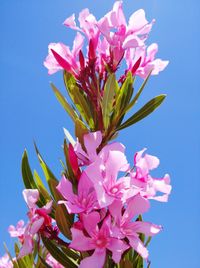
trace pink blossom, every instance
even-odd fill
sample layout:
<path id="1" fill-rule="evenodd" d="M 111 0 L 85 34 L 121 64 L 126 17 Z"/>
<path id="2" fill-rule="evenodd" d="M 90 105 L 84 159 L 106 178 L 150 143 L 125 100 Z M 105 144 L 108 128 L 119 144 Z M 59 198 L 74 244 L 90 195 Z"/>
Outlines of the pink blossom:
<path id="1" fill-rule="evenodd" d="M 23 195 L 29 209 L 28 215 L 29 219 L 29 221 L 25 228 L 22 246 L 19 253 L 18 258 L 20 258 L 32 252 L 33 246 L 33 239 L 34 235 L 38 233 L 44 226 L 48 226 L 51 225 L 51 219 L 48 215 L 51 211 L 52 201 L 51 201 L 41 208 L 37 208 L 36 204 L 39 198 L 39 194 L 38 190 L 34 189 L 26 189 L 23 191 Z"/>
<path id="2" fill-rule="evenodd" d="M 120 239 L 124 239 L 126 237 L 129 241 L 130 246 L 141 255 L 144 259 L 148 259 L 148 251 L 145 247 L 141 240 L 140 241 L 139 234 L 142 233 L 146 236 L 152 236 L 160 232 L 161 226 L 156 225 L 148 222 L 138 221 L 132 222 L 133 219 L 136 215 L 145 213 L 149 208 L 149 202 L 139 194 L 137 195 L 130 199 L 124 211 L 124 207 L 121 201 L 117 201 L 113 202 L 113 204 L 109 206 L 109 210 L 114 219 L 111 229 L 112 231 L 112 236 Z"/>
<path id="3" fill-rule="evenodd" d="M 67 201 L 59 201 L 59 205 L 61 203 L 65 205 L 69 213 L 81 213 L 85 212 L 86 213 L 90 212 L 94 209 L 98 209 L 99 208 L 94 188 L 91 182 L 87 177 L 84 172 L 83 172 L 78 183 L 78 189 L 77 194 L 78 195 L 74 194 L 71 182 L 64 177 L 64 175 L 63 175 L 61 180 L 57 187 L 57 188 L 62 195 Z"/>
<path id="4" fill-rule="evenodd" d="M 109 216 L 105 218 L 100 229 L 97 224 L 100 222 L 100 216 L 98 212 L 93 212 L 90 214 L 82 217 L 84 227 L 86 232 L 87 232 L 87 236 L 82 230 L 75 228 L 71 228 L 72 234 L 72 241 L 70 247 L 74 249 L 79 251 L 83 251 L 94 250 L 93 254 L 89 257 L 84 258 L 81 262 L 79 267 L 82 268 L 94 267 L 95 268 L 102 268 L 104 264 L 106 256 L 107 249 L 112 252 L 112 258 L 115 263 L 120 263 L 119 262 L 124 251 L 130 247 L 126 243 L 119 239 L 112 237 L 110 231 L 111 223 L 111 219 Z"/>
<path id="5" fill-rule="evenodd" d="M 62 43 L 50 43 L 48 49 L 49 49 L 49 53 L 44 62 L 44 66 L 49 70 L 48 74 L 52 74 L 60 70 L 64 69 L 73 74 L 76 76 L 79 72 L 79 70 L 80 66 L 78 60 L 77 62 L 77 57 L 83 45 L 84 37 L 79 33 L 77 33 L 76 38 L 75 36 L 73 47 L 71 52 L 69 48 L 69 47 L 65 45 Z"/>
<path id="6" fill-rule="evenodd" d="M 151 155 L 145 154 L 144 153 L 146 149 L 143 149 L 135 154 L 134 160 L 134 164 L 137 170 L 131 173 L 132 181 L 133 184 L 142 189 L 140 193 L 145 197 L 149 199 L 152 199 L 157 200 L 162 202 L 166 202 L 171 191 L 170 178 L 168 174 L 167 174 L 162 178 L 152 178 L 149 173 L 152 170 L 156 168 L 159 164 L 159 159 L 156 157 Z M 160 196 L 156 196 L 157 192 L 160 192 L 164 194 Z"/>
<path id="7" fill-rule="evenodd" d="M 125 200 L 138 193 L 139 189 L 131 184 L 131 178 L 127 176 L 125 177 L 118 178 L 118 173 L 121 171 L 126 171 L 129 167 L 125 154 L 123 152 L 116 150 L 109 151 L 105 150 L 105 151 L 102 150 L 95 162 L 89 165 L 84 171 L 93 184 L 96 192 L 98 201 L 101 208 L 105 207 L 111 204 L 115 199 L 119 199 L 125 202 Z"/>
<path id="8" fill-rule="evenodd" d="M 64 266 L 63 266 L 55 259 L 48 253 L 46 257 L 46 263 L 50 265 L 52 268 L 64 268 Z"/>
<path id="9" fill-rule="evenodd" d="M 140 66 L 137 69 L 133 74 L 138 75 L 143 78 L 146 78 L 150 71 L 152 71 L 151 73 L 152 75 L 156 75 L 161 71 L 163 71 L 166 67 L 168 65 L 169 61 L 164 61 L 160 59 L 155 59 L 155 56 L 158 50 L 158 46 L 155 42 L 148 47 L 141 47 L 134 49 L 132 48 L 127 50 L 125 56 L 126 61 L 128 68 L 128 70 L 132 70 L 133 67 L 139 58 L 141 58 Z"/>
<path id="10" fill-rule="evenodd" d="M 24 222 L 25 221 L 21 220 L 17 223 L 16 227 L 12 225 L 9 226 L 8 231 L 11 237 L 18 237 L 19 239 L 23 239 L 23 237 L 25 230 Z"/>
<path id="11" fill-rule="evenodd" d="M 100 151 L 98 154 L 97 151 L 98 149 L 101 144 L 102 140 L 102 135 L 101 131 L 97 131 L 95 132 L 91 132 L 87 134 L 84 135 L 84 145 L 85 149 L 84 150 L 78 140 L 77 141 L 74 146 L 74 150 L 78 157 L 80 161 L 80 165 L 88 165 L 94 162 L 99 157 L 105 160 L 108 156 L 109 151 L 119 151 L 123 153 L 124 153 L 125 147 L 120 143 L 114 142 L 104 146 Z"/>
<path id="12" fill-rule="evenodd" d="M 122 8 L 122 1 L 116 1 L 113 6 L 113 9 L 102 18 L 98 22 L 98 26 L 102 34 L 106 39 L 110 45 L 110 50 L 111 54 L 110 55 L 112 59 L 112 64 L 115 71 L 117 66 L 120 62 L 124 55 L 126 49 L 131 48 L 135 48 L 144 46 L 144 42 L 147 38 L 148 34 L 152 28 L 153 20 L 150 24 L 146 19 L 144 10 L 141 9 L 132 14 L 129 20 L 129 24 L 127 25 L 125 17 Z M 111 30 L 114 29 L 114 31 Z"/>
<path id="13" fill-rule="evenodd" d="M 1 257 L 0 258 L 0 268 L 13 268 L 13 265 L 7 253 L 3 256 Z"/>
<path id="14" fill-rule="evenodd" d="M 94 47 L 96 50 L 97 42 L 98 42 L 99 30 L 97 26 L 97 22 L 95 17 L 94 16 L 94 15 L 89 12 L 89 9 L 85 8 L 87 9 L 83 9 L 79 14 L 79 18 L 78 19 L 80 24 L 80 28 L 76 26 L 75 17 L 75 15 L 74 14 L 69 17 L 65 20 L 63 24 L 68 27 L 72 29 L 77 30 L 83 33 L 87 36 L 88 40 L 92 39 L 93 41 Z"/>

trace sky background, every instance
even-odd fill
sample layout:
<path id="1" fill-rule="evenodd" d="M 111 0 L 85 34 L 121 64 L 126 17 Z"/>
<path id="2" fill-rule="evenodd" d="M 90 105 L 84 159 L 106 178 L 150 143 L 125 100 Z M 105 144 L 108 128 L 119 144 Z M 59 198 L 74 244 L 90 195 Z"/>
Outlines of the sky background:
<path id="1" fill-rule="evenodd" d="M 153 202 L 150 212 L 145 215 L 145 219 L 164 226 L 164 231 L 152 240 L 150 247 L 150 258 L 152 262 L 152 268 L 178 268 L 199 267 L 200 207 L 200 180 L 199 175 L 200 159 L 199 120 L 200 116 L 199 67 L 200 54 L 199 50 L 200 34 L 199 24 L 200 8 L 200 0 L 169 0 L 165 1 L 151 0 L 124 0 L 124 9 L 127 19 L 136 9 L 145 8 L 148 20 L 155 18 L 156 22 L 150 35 L 149 42 L 157 42 L 159 46 L 159 57 L 170 60 L 170 64 L 165 71 L 158 76 L 152 77 L 137 106 L 143 105 L 148 99 L 165 92 L 168 96 L 163 105 L 149 117 L 125 131 L 121 131 L 118 139 L 128 147 L 126 151 L 129 161 L 133 161 L 133 153 L 147 146 L 149 153 L 158 156 L 162 162 L 155 174 L 161 176 L 165 173 L 170 173 L 173 189 L 169 202 L 165 204 Z M 62 73 L 51 76 L 47 75 L 47 71 L 43 66 L 43 61 L 47 54 L 47 47 L 50 42 L 63 42 L 71 46 L 74 36 L 74 32 L 62 26 L 62 22 L 73 13 L 77 14 L 86 6 L 98 19 L 111 9 L 114 1 L 108 0 L 94 1 L 68 0 L 0 0 L 0 31 L 1 35 L 0 48 L 0 77 L 0 172 L 0 255 L 4 255 L 3 240 L 12 251 L 13 242 L 9 237 L 7 230 L 9 224 L 16 224 L 19 219 L 27 220 L 26 215 L 27 209 L 22 197 L 23 186 L 20 167 L 23 150 L 27 148 L 32 169 L 36 169 L 42 177 L 33 146 L 33 140 L 35 140 L 45 160 L 59 179 L 61 167 L 58 159 L 63 159 L 62 146 L 64 136 L 62 128 L 65 127 L 73 133 L 73 124 L 57 101 L 48 82 L 53 81 L 63 92 Z"/>

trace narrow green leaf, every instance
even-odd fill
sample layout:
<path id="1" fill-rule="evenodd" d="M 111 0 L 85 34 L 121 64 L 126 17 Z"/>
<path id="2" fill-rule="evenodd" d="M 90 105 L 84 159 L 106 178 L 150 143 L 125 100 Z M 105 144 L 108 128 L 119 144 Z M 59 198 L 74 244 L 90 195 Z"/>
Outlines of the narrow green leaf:
<path id="1" fill-rule="evenodd" d="M 152 238 L 153 237 L 148 237 L 147 242 L 146 240 L 145 247 L 147 247 L 148 246 Z"/>
<path id="2" fill-rule="evenodd" d="M 70 240 L 72 239 L 71 233 L 70 230 L 71 225 L 72 227 L 71 215 L 67 212 L 66 207 L 62 204 L 58 205 L 57 206 L 55 216 L 56 222 L 60 231 Z"/>
<path id="3" fill-rule="evenodd" d="M 57 202 L 57 198 L 58 194 L 56 189 L 55 189 L 58 183 L 59 183 L 58 181 L 45 162 L 42 157 L 35 143 L 34 144 L 35 148 L 39 162 L 45 176 L 45 178 L 48 184 L 50 191 L 52 195 L 55 199 Z"/>
<path id="4" fill-rule="evenodd" d="M 75 123 L 75 121 L 78 117 L 78 116 L 74 110 L 67 101 L 57 88 L 54 86 L 55 85 L 51 83 L 51 86 L 58 100 L 69 115 L 72 119 Z"/>
<path id="5" fill-rule="evenodd" d="M 133 78 L 131 72 L 128 72 L 127 76 L 121 88 L 120 89 L 118 94 L 116 98 L 116 115 L 118 116 L 123 113 L 123 112 L 126 108 L 132 96 L 133 92 Z"/>
<path id="6" fill-rule="evenodd" d="M 65 267 L 70 268 L 77 268 L 78 266 L 73 259 L 71 259 L 60 250 L 51 240 L 43 236 L 42 237 L 42 238 L 44 245 L 51 255 L 61 264 Z"/>
<path id="7" fill-rule="evenodd" d="M 61 245 L 61 250 L 68 256 L 78 262 L 80 262 L 80 253 L 72 249 L 62 246 Z"/>
<path id="8" fill-rule="evenodd" d="M 120 268 L 133 268 L 133 266 L 130 260 L 121 260 L 120 263 Z"/>
<path id="9" fill-rule="evenodd" d="M 88 133 L 89 131 L 85 124 L 84 123 L 84 122 L 79 119 L 78 118 L 75 122 L 75 134 L 81 144 L 83 148 L 85 148 L 84 145 L 84 135 Z"/>
<path id="10" fill-rule="evenodd" d="M 147 103 L 140 109 L 134 114 L 126 121 L 120 126 L 115 130 L 120 130 L 128 127 L 132 125 L 141 120 L 153 112 L 156 108 L 160 106 L 160 105 L 163 101 L 165 99 L 166 95 L 159 95 L 152 99 Z"/>
<path id="11" fill-rule="evenodd" d="M 51 190 L 52 195 L 54 198 L 56 202 L 63 199 L 62 195 L 60 193 L 57 189 L 56 187 L 58 186 L 58 182 L 54 180 L 50 179 L 49 178 L 49 182 L 48 182 L 50 190 Z"/>
<path id="12" fill-rule="evenodd" d="M 45 268 L 53 268 L 48 264 L 47 263 L 44 258 L 43 259 L 40 255 L 39 258 L 39 259 Z M 39 267 L 37 268 L 42 268 L 40 264 L 39 263 Z"/>
<path id="13" fill-rule="evenodd" d="M 35 182 L 32 173 L 29 163 L 28 158 L 27 151 L 25 150 L 23 155 L 22 158 L 21 170 L 24 184 L 27 189 L 37 189 L 39 190 L 36 183 Z M 40 195 L 40 198 L 37 203 L 39 207 L 41 207 L 45 204 L 44 200 Z"/>
<path id="14" fill-rule="evenodd" d="M 113 105 L 115 93 L 118 91 L 118 87 L 119 87 L 115 77 L 115 74 L 113 73 L 111 74 L 110 74 L 106 82 L 104 89 L 103 97 L 102 102 L 102 110 L 104 126 L 105 130 L 108 129 L 110 121 L 110 116 L 113 109 Z"/>
<path id="15" fill-rule="evenodd" d="M 57 182 L 58 182 L 58 181 L 47 165 L 43 159 L 37 147 L 36 143 L 34 143 L 35 148 L 37 155 L 39 161 L 43 171 L 46 178 L 47 182 L 51 179 Z"/>
<path id="16" fill-rule="evenodd" d="M 22 161 L 21 168 L 24 184 L 27 189 L 37 189 L 37 186 L 33 178 L 32 172 L 29 164 L 28 158 L 27 151 L 25 150 L 22 157 Z"/>
<path id="17" fill-rule="evenodd" d="M 94 127 L 94 121 L 92 116 L 92 112 L 91 110 L 92 108 L 84 91 L 79 88 L 73 75 L 65 71 L 64 72 L 64 81 L 66 89 L 71 99 L 75 105 L 77 109 L 83 118 L 87 123 L 92 130 Z"/>
<path id="18" fill-rule="evenodd" d="M 7 247 L 6 243 L 3 243 L 5 250 L 9 257 L 9 258 L 12 263 L 14 268 L 22 268 L 18 265 L 17 261 L 14 261 Z"/>
<path id="19" fill-rule="evenodd" d="M 151 75 L 152 71 L 153 70 L 151 70 L 146 78 L 138 91 L 133 99 L 125 109 L 125 112 L 128 112 L 135 104 L 140 96 L 148 81 Z"/>
<path id="20" fill-rule="evenodd" d="M 36 184 L 37 182 L 37 187 L 39 190 L 41 194 L 41 195 L 44 199 L 45 203 L 51 200 L 51 197 L 43 183 L 39 175 L 35 169 L 34 172 L 34 177 Z"/>

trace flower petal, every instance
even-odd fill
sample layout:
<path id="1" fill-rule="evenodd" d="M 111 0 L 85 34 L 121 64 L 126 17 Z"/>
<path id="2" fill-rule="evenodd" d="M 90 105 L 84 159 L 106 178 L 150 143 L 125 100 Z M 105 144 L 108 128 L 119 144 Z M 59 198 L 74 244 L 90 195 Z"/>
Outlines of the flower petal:
<path id="1" fill-rule="evenodd" d="M 58 189 L 58 190 L 62 195 L 65 199 L 73 203 L 73 202 L 76 197 L 76 196 L 73 192 L 72 185 L 70 181 L 66 179 L 64 175 L 63 175 L 61 179 L 61 180 L 56 188 Z"/>
<path id="2" fill-rule="evenodd" d="M 69 246 L 70 247 L 76 250 L 81 251 L 85 251 L 95 249 L 95 247 L 94 243 L 93 243 L 91 238 L 85 236 L 81 230 L 77 229 L 72 227 L 71 229 L 72 237 L 72 241 Z"/>
<path id="3" fill-rule="evenodd" d="M 84 258 L 81 262 L 79 268 L 86 268 L 90 267 L 93 268 L 102 268 L 104 266 L 106 254 L 106 250 L 104 249 L 102 250 L 95 250 L 93 254 L 89 257 Z"/>
<path id="4" fill-rule="evenodd" d="M 123 215 L 122 220 L 124 222 L 125 222 L 129 219 L 130 220 L 134 217 L 139 214 L 143 214 L 144 212 L 148 211 L 148 210 L 150 206 L 149 201 L 143 197 L 139 194 L 138 194 L 132 198 L 128 201 L 128 205 Z"/>
<path id="5" fill-rule="evenodd" d="M 90 236 L 93 236 L 94 232 L 97 232 L 98 231 L 98 227 L 97 224 L 98 224 L 100 220 L 100 216 L 98 212 L 90 212 L 92 213 L 85 215 L 87 214 L 83 214 L 82 217 L 84 227 Z"/>
<path id="6" fill-rule="evenodd" d="M 114 238 L 111 238 L 110 241 L 109 245 L 107 247 L 112 253 L 112 259 L 116 262 L 114 263 L 119 263 L 120 259 L 121 261 L 121 255 L 125 252 L 123 251 L 127 250 L 130 246 L 123 242 L 122 240 Z"/>
<path id="7" fill-rule="evenodd" d="M 146 235 L 147 236 L 151 236 L 155 235 L 161 231 L 162 229 L 163 228 L 159 225 L 156 225 L 149 222 L 137 221 L 132 223 L 131 223 L 133 232 L 140 233 L 142 233 Z"/>
<path id="8" fill-rule="evenodd" d="M 39 193 L 37 189 L 27 189 L 23 190 L 23 196 L 29 208 L 30 209 L 35 207 L 36 205 L 37 200 L 38 202 L 39 197 Z"/>
<path id="9" fill-rule="evenodd" d="M 139 256 L 140 254 L 142 258 L 147 259 L 149 254 L 147 249 L 146 249 L 144 245 L 138 237 L 134 236 L 128 236 L 129 242 L 131 246 L 134 250 L 138 252 Z"/>

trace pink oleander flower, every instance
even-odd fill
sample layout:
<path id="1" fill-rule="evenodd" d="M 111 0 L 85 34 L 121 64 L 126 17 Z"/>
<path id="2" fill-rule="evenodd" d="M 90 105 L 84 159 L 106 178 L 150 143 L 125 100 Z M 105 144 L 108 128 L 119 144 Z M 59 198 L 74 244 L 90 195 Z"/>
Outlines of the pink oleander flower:
<path id="1" fill-rule="evenodd" d="M 24 234 L 26 226 L 25 228 L 24 223 L 24 222 L 25 221 L 21 220 L 17 223 L 16 227 L 12 225 L 9 226 L 8 231 L 11 237 L 17 237 L 20 241 L 22 243 L 24 239 Z"/>
<path id="2" fill-rule="evenodd" d="M 78 60 L 77 59 L 79 52 L 81 49 L 83 45 L 84 37 L 79 33 L 77 33 L 76 38 L 75 36 L 73 47 L 71 52 L 70 48 L 62 43 L 50 43 L 48 49 L 49 47 L 49 53 L 44 62 L 44 66 L 49 70 L 48 73 L 51 74 L 64 69 L 76 76 L 79 74 L 80 65 Z"/>
<path id="3" fill-rule="evenodd" d="M 64 268 L 64 266 L 63 266 L 56 260 L 48 253 L 46 257 L 46 263 L 52 267 L 53 268 Z"/>
<path id="4" fill-rule="evenodd" d="M 129 167 L 125 154 L 122 152 L 117 150 L 107 151 L 105 155 L 102 148 L 102 152 L 98 156 L 95 161 L 87 167 L 84 171 L 93 184 L 95 189 L 98 201 L 101 208 L 105 207 L 111 204 L 116 199 L 120 200 L 124 202 L 129 198 L 133 196 L 139 192 L 139 188 L 132 184 L 131 176 L 127 176 L 118 178 L 118 173 L 121 171 L 127 171 Z"/>
<path id="5" fill-rule="evenodd" d="M 163 61 L 159 59 L 154 59 L 155 54 L 157 51 L 157 44 L 152 44 L 147 50 L 147 56 L 145 42 L 151 30 L 155 20 L 153 20 L 149 23 L 146 18 L 144 9 L 140 9 L 133 13 L 130 17 L 127 24 L 122 7 L 122 1 L 116 1 L 111 11 L 98 21 L 96 19 L 87 9 L 82 10 L 79 15 L 80 28 L 76 25 L 74 13 L 64 21 L 64 25 L 78 32 L 74 42 L 74 46 L 71 53 L 69 48 L 62 43 L 52 44 L 49 45 L 49 54 L 43 64 L 47 67 L 50 75 L 62 69 L 64 69 L 73 74 L 79 81 L 86 92 L 89 92 L 91 85 L 87 84 L 89 80 L 95 78 L 90 76 L 92 72 L 98 72 L 101 78 L 105 77 L 108 68 L 115 73 L 124 57 L 127 62 L 128 68 L 125 73 L 130 69 L 134 75 L 138 75 L 145 78 L 149 71 L 153 69 L 152 74 L 157 74 L 167 66 L 168 61 Z M 88 40 L 87 57 L 84 57 L 82 51 L 83 41 L 83 37 L 80 32 L 86 36 Z M 135 65 L 135 64 L 141 56 L 142 60 L 140 66 Z M 85 79 L 85 83 L 81 83 L 81 79 Z M 140 67 L 138 71 L 134 66 Z M 88 79 L 84 78 L 88 76 Z"/>
<path id="6" fill-rule="evenodd" d="M 149 209 L 149 202 L 139 194 L 131 198 L 128 202 L 125 208 L 121 201 L 116 201 L 109 206 L 109 210 L 113 218 L 114 219 L 112 223 L 111 230 L 112 236 L 121 239 L 128 238 L 130 246 L 142 256 L 142 258 L 147 259 L 149 255 L 147 250 L 142 242 L 139 237 L 139 234 L 145 234 L 146 237 L 152 236 L 160 232 L 161 226 L 156 225 L 148 222 L 138 221 L 133 222 L 133 218 L 137 215 L 142 214 Z"/>
<path id="7" fill-rule="evenodd" d="M 97 22 L 95 16 L 89 12 L 89 9 L 85 8 L 87 9 L 83 9 L 79 14 L 79 18 L 78 18 L 80 25 L 80 27 L 77 27 L 76 24 L 75 20 L 75 16 L 74 14 L 69 17 L 65 20 L 63 24 L 67 27 L 71 28 L 72 29 L 77 30 L 85 34 L 88 39 L 93 41 L 94 49 L 96 49 L 98 41 L 99 33 L 100 32 L 97 26 Z"/>
<path id="8" fill-rule="evenodd" d="M 74 194 L 71 182 L 65 178 L 64 174 L 61 180 L 57 187 L 58 190 L 66 200 L 67 201 L 59 201 L 59 204 L 64 204 L 66 207 L 69 213 L 88 213 L 95 209 L 98 209 L 99 207 L 97 200 L 96 193 L 93 186 L 92 182 L 88 179 L 84 172 L 83 172 L 79 180 L 77 194 Z"/>
<path id="9" fill-rule="evenodd" d="M 85 151 L 82 147 L 78 140 L 77 141 L 74 146 L 74 150 L 78 157 L 80 162 L 80 165 L 89 165 L 94 162 L 99 157 L 105 160 L 108 156 L 109 151 L 119 151 L 123 153 L 124 153 L 125 148 L 121 143 L 115 142 L 105 145 L 99 153 L 97 151 L 102 141 L 102 135 L 101 131 L 97 131 L 95 132 L 91 132 L 87 134 L 84 135 L 84 143 Z"/>
<path id="10" fill-rule="evenodd" d="M 102 226 L 99 229 L 98 224 L 100 221 L 100 216 L 98 212 L 93 212 L 87 216 L 83 214 L 82 218 L 84 230 L 79 229 L 75 228 L 71 228 L 72 236 L 72 241 L 70 247 L 74 249 L 79 251 L 83 251 L 94 250 L 93 254 L 89 257 L 84 258 L 81 262 L 79 268 L 86 268 L 90 267 L 97 268 L 102 268 L 105 262 L 106 257 L 107 249 L 112 252 L 112 258 L 115 263 L 119 263 L 119 262 L 124 251 L 128 249 L 129 247 L 125 242 L 120 239 L 115 238 L 111 236 L 111 220 L 110 216 L 106 217 L 103 222 Z"/>
<path id="11" fill-rule="evenodd" d="M 154 169 L 158 167 L 159 163 L 159 159 L 156 157 L 151 155 L 145 154 L 144 153 L 146 149 L 143 149 L 135 154 L 134 161 L 134 165 L 137 169 L 135 171 L 131 172 L 132 182 L 133 184 L 142 189 L 140 192 L 142 196 L 149 199 L 153 199 L 158 201 L 165 202 L 168 200 L 168 195 L 169 195 L 171 191 L 170 178 L 168 174 L 167 174 L 162 178 L 154 178 L 150 176 L 149 172 Z M 156 196 L 157 192 L 160 192 L 164 194 L 162 195 Z"/>
<path id="12" fill-rule="evenodd" d="M 110 55 L 112 58 L 112 66 L 114 71 L 122 59 L 127 48 L 135 48 L 144 46 L 144 43 L 152 27 L 153 21 L 150 24 L 146 19 L 144 10 L 141 9 L 132 14 L 129 20 L 129 24 L 127 25 L 125 17 L 122 8 L 122 1 L 116 1 L 113 6 L 113 9 L 108 13 L 98 22 L 98 26 L 101 32 L 106 39 L 110 46 Z M 114 31 L 111 30 L 114 29 Z"/>
<path id="13" fill-rule="evenodd" d="M 169 61 L 164 61 L 160 59 L 155 59 L 155 56 L 158 50 L 158 45 L 155 43 L 152 44 L 146 48 L 145 46 L 141 47 L 135 49 L 131 48 L 126 51 L 125 57 L 128 68 L 127 70 L 131 70 L 134 75 L 138 75 L 143 78 L 145 79 L 151 70 L 151 75 L 156 75 L 161 71 L 163 71 L 167 65 L 168 65 Z M 139 59 L 140 59 L 140 63 L 138 68 L 135 71 L 134 66 L 138 60 Z"/>
<path id="14" fill-rule="evenodd" d="M 0 257 L 0 268 L 13 268 L 13 265 L 8 255 L 8 254 L 3 255 L 5 256 Z"/>
<path id="15" fill-rule="evenodd" d="M 33 239 L 35 235 L 45 227 L 50 226 L 51 224 L 51 219 L 48 215 L 51 211 L 52 201 L 51 201 L 41 208 L 37 208 L 36 204 L 39 198 L 39 194 L 38 190 L 34 189 L 25 189 L 23 192 L 23 196 L 28 206 L 29 210 L 28 214 L 29 220 L 29 221 L 26 226 L 24 233 L 24 240 L 18 256 L 18 258 L 20 258 L 32 252 L 33 248 Z"/>

